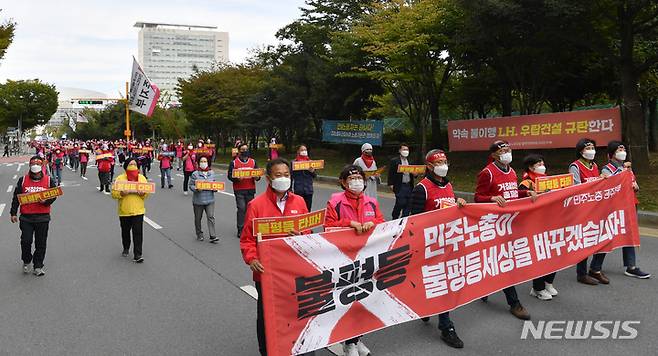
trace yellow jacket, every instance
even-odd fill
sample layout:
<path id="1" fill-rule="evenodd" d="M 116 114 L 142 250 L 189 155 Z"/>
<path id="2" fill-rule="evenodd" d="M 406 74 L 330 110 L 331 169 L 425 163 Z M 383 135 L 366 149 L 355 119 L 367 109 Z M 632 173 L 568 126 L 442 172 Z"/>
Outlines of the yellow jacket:
<path id="1" fill-rule="evenodd" d="M 139 194 L 133 193 L 128 194 L 122 197 L 121 192 L 114 189 L 113 186 L 112 193 L 112 197 L 118 200 L 118 216 L 133 216 L 145 214 L 145 209 L 144 202 L 148 195 L 140 196 Z M 124 173 L 115 178 L 115 182 L 120 181 L 127 181 L 127 175 Z M 143 175 L 139 174 L 138 178 L 138 182 L 143 183 L 148 183 L 147 179 Z"/>

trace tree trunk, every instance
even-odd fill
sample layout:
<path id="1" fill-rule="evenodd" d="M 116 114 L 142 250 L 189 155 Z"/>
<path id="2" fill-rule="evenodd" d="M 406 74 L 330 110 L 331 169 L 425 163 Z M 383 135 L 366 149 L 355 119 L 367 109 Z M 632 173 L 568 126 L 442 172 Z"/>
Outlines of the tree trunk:
<path id="1" fill-rule="evenodd" d="M 649 115 L 648 114 L 649 137 L 649 141 L 648 143 L 650 152 L 658 152 L 658 117 L 657 98 L 653 98 L 648 100 L 648 109 Z"/>
<path id="2" fill-rule="evenodd" d="M 501 87 L 501 102 L 502 116 L 512 116 L 512 90 L 510 85 L 505 81 Z"/>

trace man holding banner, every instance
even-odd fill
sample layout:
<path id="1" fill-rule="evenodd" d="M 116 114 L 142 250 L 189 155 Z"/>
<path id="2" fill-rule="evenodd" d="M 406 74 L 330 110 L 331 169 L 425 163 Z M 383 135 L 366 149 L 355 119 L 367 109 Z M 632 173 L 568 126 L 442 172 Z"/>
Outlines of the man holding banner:
<path id="1" fill-rule="evenodd" d="M 512 161 L 512 150 L 508 142 L 503 140 L 497 140 L 491 144 L 489 149 L 490 153 L 490 163 L 478 174 L 476 191 L 474 199 L 476 203 L 489 203 L 494 202 L 501 207 L 505 207 L 508 200 L 515 200 L 521 197 L 531 197 L 533 202 L 537 199 L 537 195 L 534 191 L 518 190 L 518 182 L 516 173 L 510 165 Z M 507 302 L 510 307 L 510 312 L 516 317 L 523 320 L 530 320 L 530 313 L 521 305 L 514 285 L 503 289 Z M 482 300 L 486 302 L 488 297 L 483 297 Z"/>
<path id="2" fill-rule="evenodd" d="M 389 166 L 388 179 L 388 184 L 395 195 L 395 204 L 392 213 L 393 220 L 410 215 L 410 202 L 412 190 L 413 190 L 415 173 L 407 172 L 401 172 L 398 167 L 411 167 L 408 160 L 409 152 L 409 146 L 406 144 L 401 144 L 399 148 L 399 156 L 392 159 Z"/>
<path id="3" fill-rule="evenodd" d="M 233 183 L 233 188 L 236 202 L 237 214 L 236 212 L 237 228 L 237 235 L 240 239 L 244 225 L 247 206 L 254 198 L 256 191 L 256 181 L 260 180 L 260 176 L 252 177 L 237 176 L 234 172 L 241 173 L 240 171 L 252 171 L 258 168 L 255 160 L 249 156 L 248 147 L 247 143 L 241 143 L 239 147 L 239 155 L 229 164 L 227 176 Z"/>
<path id="4" fill-rule="evenodd" d="M 29 166 L 29 173 L 23 177 L 19 178 L 14 191 L 10 213 L 12 223 L 20 222 L 19 226 L 21 231 L 21 247 L 24 273 L 29 273 L 29 264 L 33 263 L 33 275 L 42 276 L 46 273 L 43 268 L 46 251 L 47 238 L 49 226 L 51 206 L 57 196 L 62 194 L 61 188 L 57 187 L 55 180 L 43 173 L 43 159 L 37 155 L 30 159 Z M 20 219 L 16 216 L 20 205 Z M 47 199 L 41 194 L 49 192 Z M 33 240 L 35 249 L 32 254 L 32 246 Z M 23 197 L 28 199 L 21 199 Z"/>
<path id="5" fill-rule="evenodd" d="M 448 171 L 448 160 L 444 151 L 435 149 L 428 152 L 425 157 L 425 161 L 426 169 L 425 178 L 420 181 L 413 191 L 410 204 L 411 210 L 411 214 L 414 215 L 443 208 L 446 205 L 456 205 L 463 207 L 467 202 L 461 198 L 456 198 L 450 181 L 446 178 Z M 438 327 L 441 332 L 441 339 L 448 345 L 454 348 L 463 348 L 463 341 L 458 337 L 453 324 L 449 316 L 449 312 L 439 314 L 439 320 Z M 430 318 L 426 317 L 421 319 L 427 323 Z"/>
<path id="6" fill-rule="evenodd" d="M 263 218 L 293 216 L 308 213 L 304 199 L 290 191 L 291 183 L 290 173 L 291 169 L 289 162 L 281 157 L 268 162 L 266 168 L 266 177 L 268 184 L 266 191 L 248 203 L 246 211 L 245 224 L 240 237 L 240 246 L 244 262 L 248 264 L 253 272 L 253 278 L 258 295 L 257 306 L 257 335 L 260 352 L 263 356 L 267 355 L 265 327 L 261 283 L 261 274 L 265 271 L 260 261 L 256 234 L 253 228 L 254 219 Z M 299 231 L 290 231 L 291 235 L 300 235 Z M 241 148 L 248 147 L 244 144 Z M 311 231 L 304 231 L 305 234 Z"/>

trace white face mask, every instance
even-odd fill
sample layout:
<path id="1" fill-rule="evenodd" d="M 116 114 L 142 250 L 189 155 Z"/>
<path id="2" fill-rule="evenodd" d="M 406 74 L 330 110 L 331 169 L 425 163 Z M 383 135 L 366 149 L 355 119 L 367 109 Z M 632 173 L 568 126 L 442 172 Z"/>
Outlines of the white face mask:
<path id="1" fill-rule="evenodd" d="M 407 156 L 408 158 L 409 152 L 408 150 L 403 150 L 399 152 L 401 153 L 400 154 L 401 156 L 406 158 Z"/>
<path id="2" fill-rule="evenodd" d="M 440 177 L 444 177 L 446 176 L 449 169 L 448 165 L 444 164 L 442 165 L 434 166 L 433 172 L 438 176 Z"/>
<path id="3" fill-rule="evenodd" d="M 208 167 L 208 163 L 206 162 L 201 162 L 200 164 L 199 162 L 199 167 L 203 170 L 207 169 Z"/>
<path id="4" fill-rule="evenodd" d="M 625 161 L 627 156 L 627 152 L 625 151 L 618 151 L 617 153 L 616 151 L 614 158 L 620 161 Z"/>
<path id="5" fill-rule="evenodd" d="M 511 163 L 513 159 L 512 153 L 510 152 L 508 152 L 501 155 L 500 156 L 500 162 L 507 165 Z"/>
<path id="6" fill-rule="evenodd" d="M 188 150 L 192 150 L 193 148 L 194 147 L 190 145 L 189 147 L 188 145 Z"/>
<path id="7" fill-rule="evenodd" d="M 583 157 L 588 160 L 592 160 L 595 158 L 596 152 L 594 149 L 590 149 L 588 150 L 584 150 L 582 154 Z"/>
<path id="8" fill-rule="evenodd" d="M 37 173 L 42 172 L 42 167 L 39 165 L 33 165 L 29 167 L 31 172 L 36 174 Z"/>
<path id="9" fill-rule="evenodd" d="M 304 150 L 299 152 L 300 156 L 308 156 L 308 151 Z"/>
<path id="10" fill-rule="evenodd" d="M 534 167 L 533 171 L 538 174 L 545 174 L 546 170 L 546 167 L 543 165 L 535 167 Z"/>
<path id="11" fill-rule="evenodd" d="M 273 179 L 271 185 L 273 190 L 280 192 L 284 192 L 289 190 L 291 185 L 291 179 L 288 177 L 278 177 L 280 178 Z"/>
<path id="12" fill-rule="evenodd" d="M 361 179 L 357 179 L 359 180 L 350 180 L 348 183 L 348 188 L 351 192 L 356 193 L 360 193 L 364 190 L 365 186 L 365 182 Z"/>
<path id="13" fill-rule="evenodd" d="M 167 145 L 163 145 L 162 148 L 165 152 L 166 151 L 168 147 Z"/>

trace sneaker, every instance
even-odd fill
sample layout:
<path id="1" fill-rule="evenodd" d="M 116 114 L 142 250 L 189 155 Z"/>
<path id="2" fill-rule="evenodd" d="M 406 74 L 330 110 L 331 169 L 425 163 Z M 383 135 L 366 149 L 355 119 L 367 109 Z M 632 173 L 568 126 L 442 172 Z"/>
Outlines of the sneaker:
<path id="1" fill-rule="evenodd" d="M 549 292 L 553 297 L 558 295 L 558 291 L 554 288 L 553 284 L 549 283 L 545 283 L 545 290 Z"/>
<path id="2" fill-rule="evenodd" d="M 134 263 L 143 263 L 144 261 L 143 257 L 139 256 L 140 257 L 135 257 L 133 260 Z"/>
<path id="3" fill-rule="evenodd" d="M 589 276 L 590 276 L 598 281 L 599 283 L 604 284 L 609 284 L 610 282 L 606 275 L 601 272 L 602 271 L 597 272 L 590 270 L 589 272 Z"/>
<path id="4" fill-rule="evenodd" d="M 359 356 L 368 356 L 371 354 L 369 349 L 359 340 L 357 344 L 357 349 Z"/>
<path id="5" fill-rule="evenodd" d="M 122 257 L 128 257 L 129 255 L 129 250 L 125 249 L 127 250 L 123 250 L 122 253 Z"/>
<path id="6" fill-rule="evenodd" d="M 529 312 L 519 303 L 514 306 L 510 307 L 510 311 L 513 315 L 519 319 L 524 320 L 530 320 L 531 318 Z"/>
<path id="7" fill-rule="evenodd" d="M 219 242 L 219 238 L 215 237 L 216 236 L 212 236 L 209 238 L 209 242 L 212 243 L 217 243 Z"/>
<path id="8" fill-rule="evenodd" d="M 636 267 L 632 269 L 627 269 L 624 273 L 626 276 L 633 277 L 641 279 L 647 279 L 651 277 L 651 274 L 641 271 L 639 267 Z"/>
<path id="9" fill-rule="evenodd" d="M 172 184 L 168 185 L 168 189 L 172 189 L 174 186 L 175 185 L 170 185 Z"/>
<path id="10" fill-rule="evenodd" d="M 484 303 L 488 302 L 488 296 L 486 296 L 481 298 L 480 298 L 482 302 L 486 302 Z"/>
<path id="11" fill-rule="evenodd" d="M 189 194 L 187 193 L 189 192 L 185 191 L 182 193 L 187 196 Z"/>
<path id="12" fill-rule="evenodd" d="M 28 273 L 30 272 L 30 265 L 28 264 L 23 264 L 23 273 L 27 274 Z"/>
<path id="13" fill-rule="evenodd" d="M 359 354 L 357 344 L 344 344 L 343 347 L 344 356 L 359 356 Z"/>
<path id="14" fill-rule="evenodd" d="M 199 235 L 201 236 L 197 236 L 197 241 L 204 241 L 204 239 L 203 235 Z"/>
<path id="15" fill-rule="evenodd" d="M 531 288 L 530 292 L 530 296 L 536 297 L 540 300 L 547 301 L 552 300 L 552 296 L 546 289 L 538 291 L 534 290 L 534 288 Z"/>
<path id="16" fill-rule="evenodd" d="M 161 189 L 164 189 L 166 187 L 163 185 L 161 185 Z"/>
<path id="17" fill-rule="evenodd" d="M 588 285 L 597 285 L 600 283 L 595 279 L 593 278 L 588 275 L 577 276 L 577 281 L 580 283 Z"/>
<path id="18" fill-rule="evenodd" d="M 430 321 L 430 317 L 424 317 L 420 319 L 425 323 L 428 323 Z"/>
<path id="19" fill-rule="evenodd" d="M 43 268 L 35 268 L 33 272 L 34 275 L 37 276 L 41 276 L 45 275 L 45 272 Z"/>
<path id="20" fill-rule="evenodd" d="M 449 346 L 455 348 L 463 348 L 464 346 L 463 342 L 458 336 L 454 328 L 448 328 L 450 329 L 443 330 L 441 333 L 441 339 Z"/>

